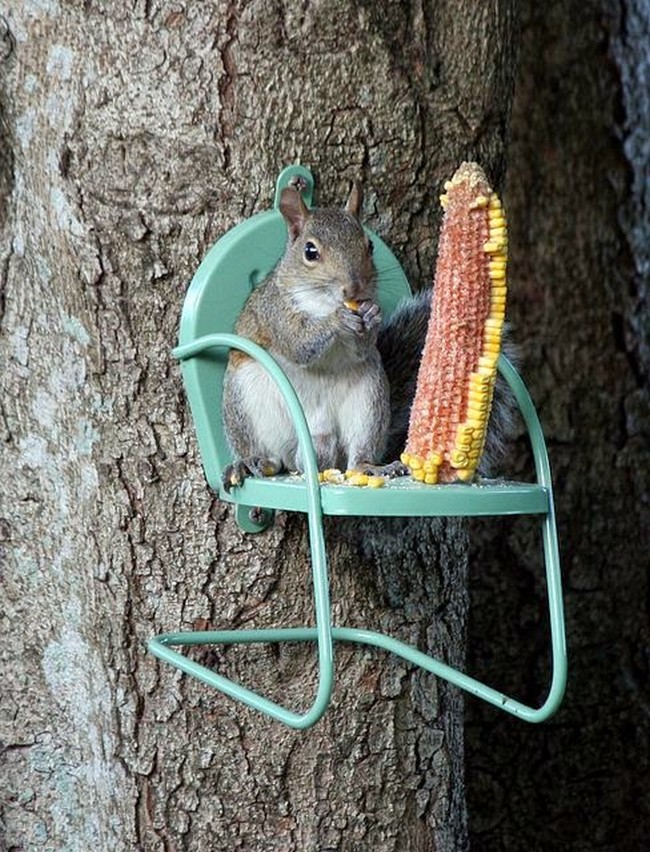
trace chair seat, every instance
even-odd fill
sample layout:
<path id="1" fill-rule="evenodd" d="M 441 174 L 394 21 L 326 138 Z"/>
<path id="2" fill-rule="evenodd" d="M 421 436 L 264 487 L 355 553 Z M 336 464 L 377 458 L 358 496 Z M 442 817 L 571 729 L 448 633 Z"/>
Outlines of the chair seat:
<path id="1" fill-rule="evenodd" d="M 535 483 L 512 482 L 499 480 L 484 480 L 475 484 L 457 484 L 427 485 L 417 482 L 410 477 L 402 477 L 388 481 L 382 489 L 324 483 L 321 487 L 321 505 L 324 514 L 342 516 L 477 516 L 545 514 L 549 511 L 549 492 L 546 487 Z M 260 506 L 270 509 L 309 512 L 308 495 L 304 475 L 288 474 L 261 479 L 249 478 L 236 490 L 236 494 L 222 495 L 223 499 L 249 506 Z"/>

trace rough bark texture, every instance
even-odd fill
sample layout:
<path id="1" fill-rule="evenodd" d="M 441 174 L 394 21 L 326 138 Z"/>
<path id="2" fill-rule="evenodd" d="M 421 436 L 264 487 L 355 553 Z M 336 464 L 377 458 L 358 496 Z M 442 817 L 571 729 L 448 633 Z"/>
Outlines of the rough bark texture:
<path id="1" fill-rule="evenodd" d="M 365 176 L 369 221 L 397 247 L 415 281 L 430 280 L 435 245 L 437 193 L 462 158 L 478 158 L 499 185 L 514 61 L 512 4 L 360 2 L 84 2 L 29 0 L 12 4 L 0 20 L 0 206 L 2 291 L 3 617 L 3 842 L 8 849 L 285 850 L 459 850 L 466 845 L 461 701 L 458 694 L 380 654 L 342 649 L 337 658 L 338 687 L 332 712 L 314 730 L 300 735 L 247 711 L 154 661 L 143 649 L 152 633 L 195 627 L 291 624 L 312 618 L 303 520 L 283 517 L 261 537 L 245 536 L 205 488 L 177 370 L 169 358 L 186 284 L 210 244 L 230 225 L 267 205 L 279 167 L 299 159 L 315 168 L 324 203 L 343 199 L 350 177 Z M 462 524 L 368 523 L 362 546 L 339 524 L 328 524 L 336 621 L 385 629 L 460 664 L 464 655 L 466 535 Z M 314 685 L 313 656 L 308 649 L 213 652 L 225 670 L 299 706 Z"/>
<path id="2" fill-rule="evenodd" d="M 649 437 L 650 315 L 648 310 L 650 225 L 648 146 L 650 142 L 650 8 L 647 2 L 571 1 L 549 5 L 523 3 L 521 61 L 515 97 L 506 193 L 511 225 L 511 308 L 515 339 L 523 343 L 525 371 L 547 432 L 555 478 L 565 583 L 570 664 L 568 693 L 559 715 L 538 730 L 517 725 L 475 702 L 468 702 L 467 777 L 472 848 L 476 850 L 638 850 L 647 848 L 650 827 L 649 674 Z M 533 700 L 541 699 L 547 676 L 548 641 L 541 567 L 531 554 L 537 543 L 529 526 L 518 523 L 484 545 L 471 559 L 471 670 L 488 673 L 493 681 Z"/>

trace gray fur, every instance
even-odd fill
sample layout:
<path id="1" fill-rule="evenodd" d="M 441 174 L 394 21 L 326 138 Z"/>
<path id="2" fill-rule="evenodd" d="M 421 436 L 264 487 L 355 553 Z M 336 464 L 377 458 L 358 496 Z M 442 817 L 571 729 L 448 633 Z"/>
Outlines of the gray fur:
<path id="1" fill-rule="evenodd" d="M 381 315 L 375 300 L 375 272 L 366 235 L 356 217 L 346 210 L 316 209 L 308 212 L 299 199 L 287 194 L 281 207 L 287 220 L 289 239 L 285 253 L 272 274 L 251 294 L 239 318 L 235 331 L 262 345 L 275 357 L 294 387 L 304 409 L 317 454 L 320 469 L 331 467 L 353 468 L 378 461 L 383 452 L 389 417 L 389 396 L 388 385 L 376 344 Z M 224 387 L 224 420 L 229 443 L 244 465 L 231 466 L 225 473 L 226 485 L 238 483 L 247 471 L 255 473 L 267 465 L 273 469 L 300 470 L 302 466 L 296 435 L 278 391 L 266 372 L 252 359 L 230 356 Z M 304 249 L 308 241 L 319 247 L 319 262 L 305 263 Z M 352 310 L 343 303 L 351 298 L 359 302 L 358 310 Z"/>

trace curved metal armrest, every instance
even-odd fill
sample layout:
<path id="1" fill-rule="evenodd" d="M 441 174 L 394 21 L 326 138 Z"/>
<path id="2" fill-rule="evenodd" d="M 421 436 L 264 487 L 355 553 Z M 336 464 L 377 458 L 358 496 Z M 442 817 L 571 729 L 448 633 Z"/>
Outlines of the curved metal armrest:
<path id="1" fill-rule="evenodd" d="M 549 457 L 539 417 L 526 386 L 511 362 L 501 353 L 498 363 L 499 371 L 512 390 L 528 430 L 538 482 L 547 489 L 549 508 L 543 523 L 542 531 L 552 648 L 552 681 L 548 696 L 542 707 L 536 710 L 521 705 L 517 714 L 532 722 L 543 721 L 554 713 L 561 703 L 566 687 L 568 665 L 565 630 L 559 549 Z"/>
<path id="2" fill-rule="evenodd" d="M 237 349 L 255 359 L 269 374 L 277 386 L 288 408 L 295 427 L 304 465 L 305 483 L 308 494 L 308 517 L 316 625 L 316 636 L 319 658 L 319 683 L 316 698 L 310 710 L 303 714 L 298 714 L 281 706 L 222 676 L 208 670 L 168 648 L 169 637 L 160 637 L 149 644 L 153 653 L 249 705 L 295 728 L 306 728 L 314 724 L 323 714 L 327 708 L 331 694 L 333 681 L 333 656 L 328 573 L 322 521 L 322 512 L 316 455 L 304 412 L 294 389 L 277 363 L 266 350 L 244 337 L 227 333 L 216 333 L 201 337 L 190 343 L 176 347 L 172 354 L 179 360 L 190 359 L 215 348 Z"/>

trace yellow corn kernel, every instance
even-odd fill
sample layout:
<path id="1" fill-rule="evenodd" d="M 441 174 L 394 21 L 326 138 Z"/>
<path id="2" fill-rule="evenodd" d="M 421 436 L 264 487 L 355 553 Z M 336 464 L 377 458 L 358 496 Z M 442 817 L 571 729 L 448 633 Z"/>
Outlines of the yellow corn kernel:
<path id="1" fill-rule="evenodd" d="M 362 472 L 356 469 L 349 469 L 345 471 L 344 475 L 345 479 L 349 479 L 356 475 L 360 474 Z"/>
<path id="2" fill-rule="evenodd" d="M 415 455 L 410 456 L 409 466 L 412 471 L 422 470 L 424 462 L 422 458 Z"/>
<path id="3" fill-rule="evenodd" d="M 386 481 L 385 477 L 381 476 L 374 476 L 370 475 L 372 476 L 368 476 L 367 486 L 371 488 L 379 488 L 384 487 Z"/>
<path id="4" fill-rule="evenodd" d="M 404 465 L 408 467 L 410 462 L 410 456 L 408 453 L 404 452 L 400 455 L 400 460 Z"/>
<path id="5" fill-rule="evenodd" d="M 483 251 L 488 254 L 495 254 L 501 250 L 501 244 L 493 240 L 490 240 L 483 245 Z"/>
<path id="6" fill-rule="evenodd" d="M 469 205 L 469 210 L 478 209 L 487 207 L 489 203 L 489 198 L 484 195 L 478 195 Z"/>
<path id="7" fill-rule="evenodd" d="M 449 462 L 451 466 L 455 469 L 459 469 L 467 467 L 469 461 L 466 453 L 455 449 L 450 452 L 449 457 Z"/>
<path id="8" fill-rule="evenodd" d="M 456 434 L 458 438 L 463 439 L 468 438 L 472 438 L 474 431 L 475 430 L 466 423 L 462 423 L 458 425 Z M 471 397 L 471 391 L 470 394 Z"/>
<path id="9" fill-rule="evenodd" d="M 356 486 L 364 486 L 368 485 L 369 475 L 358 472 L 353 472 L 351 476 L 347 480 L 349 485 Z"/>
<path id="10" fill-rule="evenodd" d="M 358 311 L 360 304 L 357 300 L 350 299 L 344 301 L 344 305 L 349 309 L 354 312 Z"/>
<path id="11" fill-rule="evenodd" d="M 411 473 L 413 479 L 417 481 L 424 482 L 426 475 L 424 469 L 414 469 Z"/>
<path id="12" fill-rule="evenodd" d="M 433 473 L 426 473 L 424 479 L 425 484 L 434 485 L 438 483 L 438 478 L 437 471 Z"/>
<path id="13" fill-rule="evenodd" d="M 504 280 L 505 278 L 505 269 L 490 269 L 488 273 L 491 280 L 495 281 Z"/>

